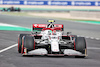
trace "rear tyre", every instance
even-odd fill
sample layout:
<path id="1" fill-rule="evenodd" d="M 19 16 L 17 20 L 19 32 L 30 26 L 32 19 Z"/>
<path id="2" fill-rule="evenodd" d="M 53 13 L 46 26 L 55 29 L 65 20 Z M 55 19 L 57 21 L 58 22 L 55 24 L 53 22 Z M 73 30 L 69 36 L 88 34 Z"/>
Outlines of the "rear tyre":
<path id="1" fill-rule="evenodd" d="M 12 11 L 9 7 L 7 10 L 8 12 Z"/>
<path id="2" fill-rule="evenodd" d="M 18 37 L 18 52 L 21 53 L 22 45 L 22 37 L 24 36 L 31 35 L 29 34 L 20 34 Z"/>
<path id="3" fill-rule="evenodd" d="M 24 41 L 23 45 L 25 49 L 26 47 L 28 51 L 34 50 L 35 46 L 35 44 L 34 37 L 30 36 L 25 36 L 23 40 L 24 40 Z"/>
<path id="4" fill-rule="evenodd" d="M 6 11 L 6 9 L 4 7 L 2 11 Z"/>
<path id="5" fill-rule="evenodd" d="M 18 12 L 22 11 L 20 10 L 22 9 L 18 8 Z"/>
<path id="6" fill-rule="evenodd" d="M 75 45 L 76 51 L 78 51 L 82 53 L 83 54 L 85 54 L 86 44 L 85 38 L 83 37 L 77 37 L 75 41 Z M 76 58 L 80 57 L 78 58 L 84 58 L 86 56 L 75 56 Z"/>

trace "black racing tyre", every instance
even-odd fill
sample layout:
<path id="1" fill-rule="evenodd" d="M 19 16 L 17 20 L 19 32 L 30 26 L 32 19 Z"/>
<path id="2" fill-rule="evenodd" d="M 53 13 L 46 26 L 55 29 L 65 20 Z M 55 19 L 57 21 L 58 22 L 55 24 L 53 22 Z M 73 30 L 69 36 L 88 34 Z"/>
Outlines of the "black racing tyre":
<path id="1" fill-rule="evenodd" d="M 18 8 L 18 12 L 22 11 L 20 10 L 22 9 Z"/>
<path id="2" fill-rule="evenodd" d="M 86 44 L 85 38 L 83 37 L 77 37 L 75 40 L 75 45 L 76 51 L 78 51 L 82 53 L 83 54 L 85 54 Z M 81 56 L 80 57 L 84 58 L 86 56 Z M 75 57 L 79 57 L 79 56 L 75 56 Z"/>
<path id="3" fill-rule="evenodd" d="M 7 10 L 8 12 L 12 11 L 11 8 L 8 8 Z"/>
<path id="4" fill-rule="evenodd" d="M 2 11 L 6 11 L 6 9 L 4 7 Z"/>
<path id="5" fill-rule="evenodd" d="M 24 36 L 31 35 L 29 34 L 20 34 L 18 37 L 18 52 L 21 53 L 22 45 L 22 37 Z"/>
<path id="6" fill-rule="evenodd" d="M 24 42 L 23 44 L 25 48 L 27 48 L 28 51 L 34 50 L 35 43 L 34 45 L 35 41 L 34 43 L 34 37 L 30 36 L 26 36 L 23 38 Z"/>

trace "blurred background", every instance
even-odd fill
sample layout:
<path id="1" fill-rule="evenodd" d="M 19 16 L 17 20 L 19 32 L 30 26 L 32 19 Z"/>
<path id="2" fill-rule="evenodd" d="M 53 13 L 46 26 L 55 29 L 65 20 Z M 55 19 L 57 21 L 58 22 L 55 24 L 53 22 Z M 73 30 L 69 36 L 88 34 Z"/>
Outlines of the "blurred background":
<path id="1" fill-rule="evenodd" d="M 99 13 L 100 9 L 100 0 L 0 0 L 0 10 L 3 11 L 12 11 L 6 8 L 9 8 L 14 7 L 15 9 L 19 8 L 18 11 L 23 11 L 28 12 L 26 11 L 31 12 L 40 12 L 41 13 L 35 13 L 35 14 L 33 13 L 34 14 L 33 15 L 38 16 L 53 17 L 64 18 L 71 19 L 75 19 L 79 20 L 77 19 L 86 20 L 91 20 L 100 21 L 100 11 Z M 41 12 L 56 12 L 54 13 L 44 13 L 46 14 L 42 13 Z M 32 13 L 30 14 L 29 12 L 30 15 L 32 15 Z M 61 13 L 63 12 L 64 12 L 66 13 Z M 54 15 L 50 15 L 52 14 L 53 14 Z M 59 11 L 60 13 L 58 13 Z"/>

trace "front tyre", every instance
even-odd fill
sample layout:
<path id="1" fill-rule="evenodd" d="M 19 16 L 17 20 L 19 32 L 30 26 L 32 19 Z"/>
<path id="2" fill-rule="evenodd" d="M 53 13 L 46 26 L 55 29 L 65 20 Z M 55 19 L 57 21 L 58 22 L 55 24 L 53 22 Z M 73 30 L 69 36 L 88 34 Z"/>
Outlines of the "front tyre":
<path id="1" fill-rule="evenodd" d="M 75 45 L 76 51 L 78 51 L 82 53 L 82 54 L 86 54 L 86 50 L 85 52 L 86 48 L 86 42 L 84 37 L 77 37 L 75 40 Z M 74 56 L 76 57 L 80 57 L 84 58 L 86 56 Z"/>
<path id="2" fill-rule="evenodd" d="M 30 36 L 25 36 L 24 35 L 23 40 L 22 46 L 23 45 L 22 51 L 22 55 L 24 51 L 24 48 L 27 48 L 27 51 L 30 51 L 35 49 L 35 44 L 34 37 Z"/>
<path id="3" fill-rule="evenodd" d="M 20 34 L 18 37 L 18 52 L 21 53 L 22 45 L 22 37 L 24 36 L 31 35 L 29 34 Z"/>

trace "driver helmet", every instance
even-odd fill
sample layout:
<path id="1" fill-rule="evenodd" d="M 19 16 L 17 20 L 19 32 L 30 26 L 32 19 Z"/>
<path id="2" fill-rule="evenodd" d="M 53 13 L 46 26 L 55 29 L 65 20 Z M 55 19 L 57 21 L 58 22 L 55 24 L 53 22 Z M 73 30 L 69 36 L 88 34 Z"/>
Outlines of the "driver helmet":
<path id="1" fill-rule="evenodd" d="M 48 20 L 48 22 L 50 22 L 47 26 L 47 28 L 54 28 L 54 26 L 53 22 L 55 22 L 55 20 Z"/>

